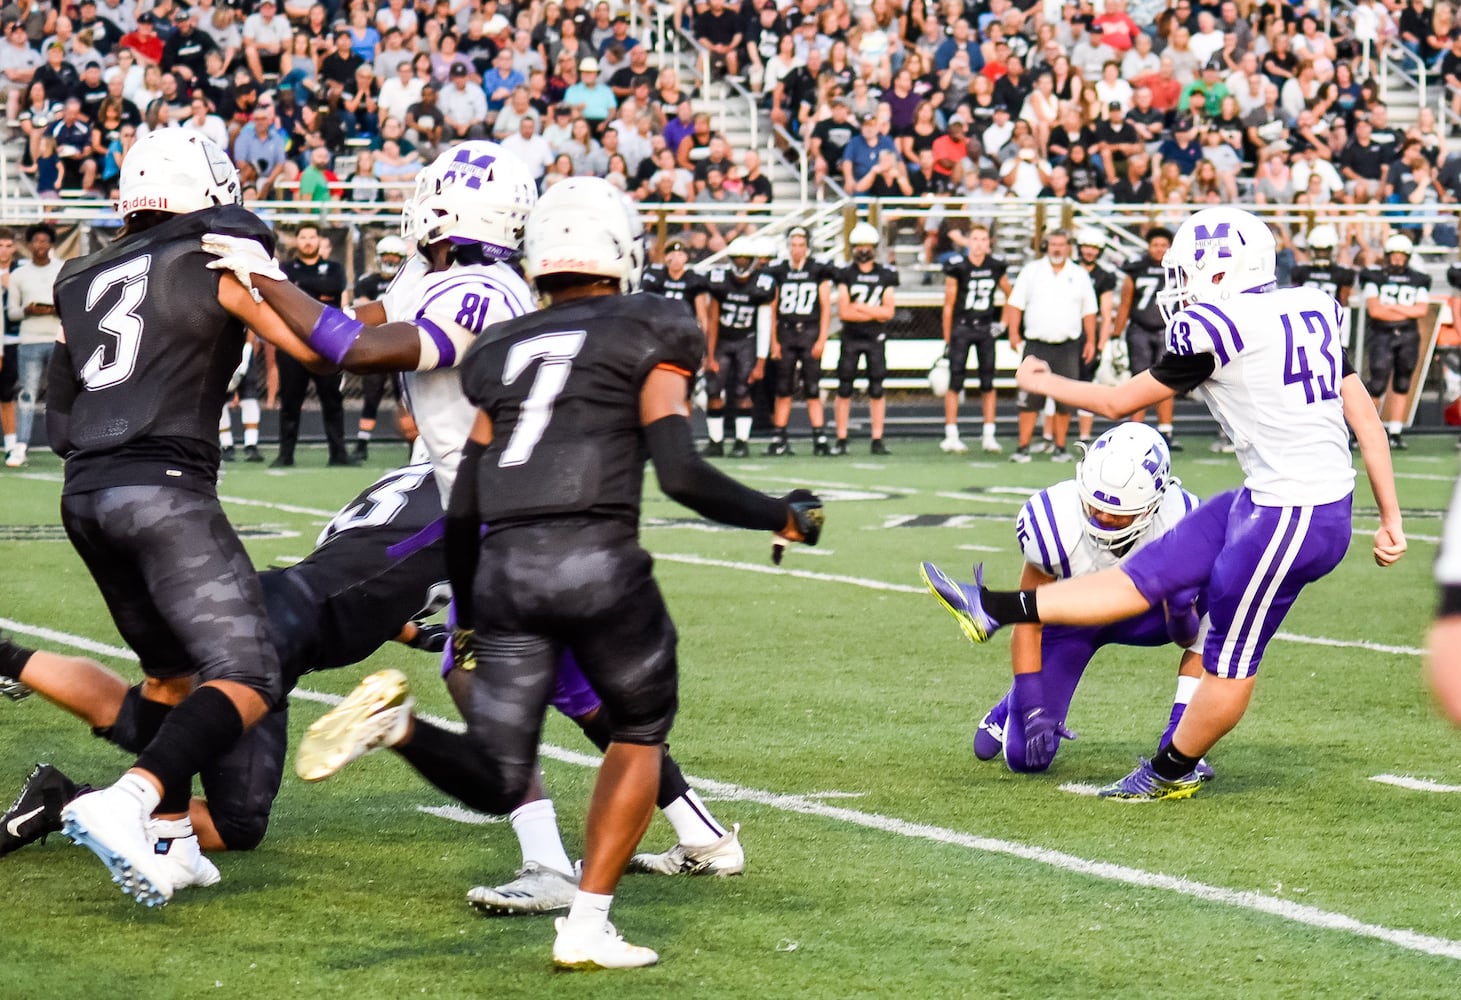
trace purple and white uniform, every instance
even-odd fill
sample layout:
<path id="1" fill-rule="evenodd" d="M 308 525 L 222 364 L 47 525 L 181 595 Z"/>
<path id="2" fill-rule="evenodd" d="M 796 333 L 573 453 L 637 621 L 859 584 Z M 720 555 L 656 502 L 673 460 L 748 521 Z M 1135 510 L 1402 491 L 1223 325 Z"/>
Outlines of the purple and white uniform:
<path id="1" fill-rule="evenodd" d="M 1027 563 L 1040 572 L 1058 579 L 1087 575 L 1119 565 L 1123 557 L 1094 543 L 1084 530 L 1085 512 L 1076 480 L 1068 480 L 1036 493 L 1023 507 L 1016 521 L 1016 537 Z M 1044 625 L 1041 631 L 1041 682 L 1044 707 L 1056 718 L 1065 719 L 1076 687 L 1097 650 L 1109 644 L 1150 647 L 1170 644 L 1165 610 L 1160 605 L 1135 618 L 1104 626 Z M 1025 761 L 1026 740 L 1022 722 L 1027 706 L 1021 704 L 1015 687 L 1011 687 L 1000 704 L 991 709 L 985 723 L 1002 731 L 1004 759 L 1011 770 L 1025 774 L 1044 770 Z M 1198 498 L 1175 484 L 1167 488 L 1155 516 L 1130 551 L 1135 552 L 1176 525 L 1200 505 Z M 1200 649 L 1206 629 L 1204 625 L 1190 649 Z"/>
<path id="2" fill-rule="evenodd" d="M 1264 651 L 1302 587 L 1332 571 L 1342 559 L 1351 538 L 1351 503 L 1355 479 L 1340 389 L 1346 366 L 1340 345 L 1342 306 L 1325 292 L 1304 287 L 1238 294 L 1219 305 L 1196 303 L 1173 317 L 1167 328 L 1168 357 L 1150 372 L 1171 388 L 1195 389 L 1236 447 L 1246 485 L 1212 498 L 1171 532 L 1131 556 L 1121 567 L 1153 605 L 1180 591 L 1198 588 L 1206 594 L 1210 628 L 1203 650 L 1204 669 L 1223 678 L 1246 678 L 1256 673 Z"/>

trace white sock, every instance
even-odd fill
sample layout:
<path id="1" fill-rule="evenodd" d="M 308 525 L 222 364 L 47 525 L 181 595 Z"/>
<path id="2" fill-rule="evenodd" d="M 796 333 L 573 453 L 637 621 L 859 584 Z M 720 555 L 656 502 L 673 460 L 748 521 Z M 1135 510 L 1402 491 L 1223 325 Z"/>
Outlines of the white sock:
<path id="1" fill-rule="evenodd" d="M 234 446 L 234 438 L 231 429 L 225 430 L 221 430 L 219 436 L 219 443 L 221 448 L 229 448 Z"/>
<path id="2" fill-rule="evenodd" d="M 985 422 L 982 426 L 982 434 L 985 439 L 994 439 L 996 436 L 996 424 L 991 422 Z"/>
<path id="3" fill-rule="evenodd" d="M 510 821 L 518 839 L 524 864 L 530 861 L 572 877 L 574 871 L 572 863 L 566 855 L 557 824 L 556 813 L 552 800 L 540 799 L 520 806 L 510 814 Z"/>
<path id="4" fill-rule="evenodd" d="M 707 433 L 710 441 L 716 443 L 724 442 L 724 418 L 720 416 L 707 416 L 706 420 L 707 426 Z"/>
<path id="5" fill-rule="evenodd" d="M 128 772 L 121 777 L 112 787 L 125 792 L 135 798 L 141 803 L 144 813 L 148 815 L 155 811 L 160 801 L 161 795 L 152 784 L 140 775 Z"/>
<path id="6" fill-rule="evenodd" d="M 721 839 L 726 833 L 693 789 L 664 807 L 663 813 L 676 832 L 679 844 L 689 847 L 707 846 Z"/>
<path id="7" fill-rule="evenodd" d="M 1157 428 L 1158 432 L 1164 436 L 1171 437 L 1174 429 L 1172 424 L 1162 424 L 1158 423 Z"/>
<path id="8" fill-rule="evenodd" d="M 3 440 L 4 450 L 7 452 L 13 451 L 17 442 L 17 435 L 13 433 L 3 434 Z"/>
<path id="9" fill-rule="evenodd" d="M 246 448 L 251 447 L 257 447 L 259 440 L 259 429 L 257 425 L 249 426 L 245 425 L 243 436 L 243 442 Z"/>
<path id="10" fill-rule="evenodd" d="M 947 440 L 957 440 L 959 437 L 958 427 L 957 423 L 945 423 L 945 436 Z"/>
<path id="11" fill-rule="evenodd" d="M 252 431 L 255 445 L 258 438 L 258 429 L 261 417 L 261 408 L 258 400 L 246 398 L 240 401 L 240 413 L 241 421 L 244 427 L 245 443 L 249 443 L 249 436 Z"/>
<path id="12" fill-rule="evenodd" d="M 613 900 L 613 894 L 596 894 L 578 890 L 571 905 L 566 923 L 576 929 L 597 930 L 607 924 L 609 911 Z"/>
<path id="13" fill-rule="evenodd" d="M 364 430 L 357 430 L 357 440 L 366 441 L 370 441 L 372 437 L 372 431 Z"/>
<path id="14" fill-rule="evenodd" d="M 1174 699 L 1174 704 L 1187 705 L 1195 693 L 1200 681 L 1200 677 L 1187 676 L 1178 676 L 1176 693 Z"/>
<path id="15" fill-rule="evenodd" d="M 751 416 L 737 416 L 734 423 L 736 440 L 741 441 L 748 441 L 752 429 L 753 419 Z"/>
<path id="16" fill-rule="evenodd" d="M 1399 435 L 1402 431 L 1403 427 L 1402 422 L 1398 421 L 1390 421 L 1386 423 L 1387 431 L 1393 435 Z"/>

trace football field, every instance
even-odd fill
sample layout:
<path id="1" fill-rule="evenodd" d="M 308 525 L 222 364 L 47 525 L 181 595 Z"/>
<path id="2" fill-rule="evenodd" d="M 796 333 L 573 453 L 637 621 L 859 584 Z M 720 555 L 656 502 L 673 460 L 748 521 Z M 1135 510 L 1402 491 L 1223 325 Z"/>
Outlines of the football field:
<path id="1" fill-rule="evenodd" d="M 1021 568 L 1012 523 L 1025 494 L 1073 474 L 1074 466 L 943 456 L 934 440 L 891 441 L 894 456 L 869 462 L 864 440 L 850 459 L 760 458 L 720 466 L 769 493 L 807 485 L 828 500 L 822 547 L 790 549 L 781 568 L 771 566 L 768 536 L 715 528 L 646 486 L 644 538 L 680 633 L 681 706 L 672 740 L 675 756 L 721 821 L 740 824 L 748 872 L 731 880 L 626 876 L 612 918 L 630 941 L 658 949 L 661 965 L 637 972 L 554 973 L 549 918 L 483 919 L 464 905 L 467 888 L 510 880 L 520 857 L 509 825 L 456 807 L 389 752 L 377 754 L 314 786 L 287 772 L 268 837 L 258 851 L 216 858 L 224 881 L 149 912 L 117 892 L 94 856 L 56 836 L 0 860 L 0 998 L 395 997 L 1456 997 L 1461 955 L 1461 733 L 1442 722 L 1422 684 L 1419 654 L 1436 596 L 1430 568 L 1458 462 L 1452 437 L 1415 438 L 1396 462 L 1411 551 L 1397 567 L 1380 571 L 1369 556 L 1375 507 L 1361 474 L 1353 543 L 1341 568 L 1302 595 L 1267 655 L 1249 715 L 1209 758 L 1218 777 L 1189 801 L 1124 805 L 1090 795 L 1152 752 L 1170 710 L 1178 651 L 1106 648 L 1090 666 L 1067 721 L 1080 734 L 1043 777 L 1017 776 L 970 753 L 974 726 L 1009 684 L 1008 637 L 974 648 L 918 581 L 918 561 L 929 558 L 966 579 L 970 562 L 985 561 L 990 583 L 1013 586 Z M 60 461 L 37 453 L 27 470 L 0 475 L 0 625 L 28 645 L 92 656 L 134 678 L 139 673 L 58 524 Z M 324 469 L 324 451 L 304 449 L 296 470 L 230 465 L 220 491 L 259 568 L 303 557 L 328 517 L 405 451 L 378 443 L 368 469 Z M 53 706 L 0 701 L 0 806 L 7 804 L 36 761 L 50 761 L 78 781 L 111 782 L 130 761 Z M 369 670 L 393 665 L 410 673 L 422 712 L 454 718 L 434 657 L 392 645 L 358 668 L 306 676 L 291 703 L 291 740 Z M 543 765 L 571 856 L 578 856 L 596 754 L 574 725 L 555 715 L 546 726 Z M 1237 464 L 1193 437 L 1173 469 L 1199 497 L 1239 484 Z M 657 816 L 644 849 L 666 850 L 674 834 Z"/>

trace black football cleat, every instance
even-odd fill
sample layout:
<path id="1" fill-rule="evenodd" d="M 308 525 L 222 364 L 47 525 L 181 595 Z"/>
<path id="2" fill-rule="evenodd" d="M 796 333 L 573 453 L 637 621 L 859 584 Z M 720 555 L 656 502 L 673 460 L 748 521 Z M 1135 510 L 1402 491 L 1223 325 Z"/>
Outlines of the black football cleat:
<path id="1" fill-rule="evenodd" d="M 368 460 L 369 442 L 364 439 L 357 439 L 354 445 L 353 452 L 353 457 L 361 462 Z"/>
<path id="2" fill-rule="evenodd" d="M 34 768 L 14 803 L 0 818 L 0 857 L 38 840 L 44 840 L 50 833 L 62 831 L 61 811 L 66 804 L 79 795 L 92 789 L 74 783 L 55 767 L 42 763 Z"/>
<path id="3" fill-rule="evenodd" d="M 730 458 L 745 458 L 750 456 L 750 451 L 748 442 L 744 440 L 738 439 L 733 444 L 730 454 Z"/>
<path id="4" fill-rule="evenodd" d="M 891 455 L 891 452 L 886 446 L 880 437 L 871 441 L 870 453 L 875 456 L 886 456 Z"/>
<path id="5" fill-rule="evenodd" d="M 831 450 L 830 454 L 834 456 L 847 456 L 849 452 L 846 438 L 839 438 Z"/>
<path id="6" fill-rule="evenodd" d="M 814 437 L 813 446 L 813 455 L 819 457 L 831 456 L 831 448 L 827 437 L 823 434 L 819 434 Z"/>
<path id="7" fill-rule="evenodd" d="M 234 462 L 236 459 L 236 451 L 235 446 L 230 445 L 221 449 L 221 460 L 224 462 Z"/>
<path id="8" fill-rule="evenodd" d="M 725 453 L 723 442 L 715 441 L 710 441 L 703 448 L 701 454 L 705 457 L 724 457 Z"/>
<path id="9" fill-rule="evenodd" d="M 263 456 L 259 451 L 257 445 L 246 445 L 244 449 L 245 462 L 250 463 L 263 463 L 265 460 Z"/>
<path id="10" fill-rule="evenodd" d="M 773 457 L 778 456 L 789 456 L 794 454 L 787 440 L 782 437 L 775 437 L 768 447 L 766 454 Z"/>

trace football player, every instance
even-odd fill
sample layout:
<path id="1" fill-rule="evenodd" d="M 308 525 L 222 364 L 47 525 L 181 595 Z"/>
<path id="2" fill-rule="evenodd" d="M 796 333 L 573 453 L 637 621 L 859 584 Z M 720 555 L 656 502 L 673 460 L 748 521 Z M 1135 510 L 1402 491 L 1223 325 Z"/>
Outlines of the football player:
<path id="1" fill-rule="evenodd" d="M 452 582 L 461 626 L 470 630 L 475 669 L 457 672 L 467 688 L 469 734 L 487 752 L 500 808 L 517 802 L 532 779 L 543 712 L 552 691 L 562 650 L 570 649 L 605 705 L 612 731 L 589 812 L 586 854 L 580 886 L 568 915 L 555 921 L 554 963 L 565 968 L 638 967 L 658 961 L 654 950 L 627 944 L 607 921 L 613 892 L 653 810 L 666 740 L 677 704 L 676 633 L 637 537 L 644 462 L 651 458 L 663 492 L 709 518 L 731 525 L 776 532 L 779 542 L 819 540 L 821 502 L 803 489 L 775 500 L 722 475 L 695 454 L 687 409 L 690 381 L 706 352 L 702 333 L 683 308 L 646 295 L 630 295 L 641 265 L 636 218 L 606 181 L 574 177 L 548 189 L 529 220 L 524 252 L 525 272 L 550 304 L 541 312 L 497 326 L 471 349 L 463 365 L 463 387 L 480 409 L 448 512 L 447 538 Z"/>
<path id="2" fill-rule="evenodd" d="M 1108 267 L 1100 259 L 1107 245 L 1106 236 L 1098 229 L 1086 225 L 1076 231 L 1077 262 L 1090 276 L 1097 300 L 1096 326 L 1097 336 L 1095 355 L 1090 361 L 1081 361 L 1080 378 L 1086 381 L 1093 380 L 1105 346 L 1114 334 L 1117 304 L 1121 300 L 1126 280 L 1124 273 Z M 1090 442 L 1093 433 L 1094 416 L 1089 410 L 1080 410 L 1077 415 L 1079 441 Z M 1054 414 L 1046 416 L 1046 434 L 1053 437 Z"/>
<path id="3" fill-rule="evenodd" d="M 664 262 L 646 268 L 642 282 L 642 291 L 685 302 L 693 311 L 702 329 L 706 329 L 708 324 L 707 305 L 708 280 L 702 273 L 689 268 L 689 255 L 687 246 L 683 240 L 673 239 L 666 244 L 664 252 Z"/>
<path id="4" fill-rule="evenodd" d="M 261 410 L 260 401 L 266 393 L 267 379 L 266 357 L 262 341 L 251 333 L 246 342 L 242 359 L 230 380 L 228 390 L 229 401 L 225 403 L 219 423 L 219 442 L 222 461 L 234 461 L 236 457 L 235 439 L 232 430 L 231 402 L 235 394 L 238 400 L 242 425 L 245 462 L 261 463 L 265 460 L 258 447 Z"/>
<path id="5" fill-rule="evenodd" d="M 982 403 L 982 450 L 996 455 L 1002 450 L 996 438 L 997 393 L 994 386 L 997 339 L 1005 332 L 1000 321 L 1001 307 L 995 303 L 995 291 L 1007 296 L 1011 288 L 1006 262 L 990 254 L 990 234 L 987 226 L 977 223 L 970 227 L 966 255 L 954 254 L 945 264 L 944 298 L 942 314 L 942 332 L 949 365 L 950 383 L 944 395 L 945 437 L 939 446 L 944 453 L 966 454 L 968 450 L 959 437 L 957 417 L 960 397 L 964 393 L 970 349 L 975 350 Z"/>
<path id="6" fill-rule="evenodd" d="M 187 816 L 193 779 L 279 704 L 283 694 L 279 659 L 269 636 L 263 593 L 247 554 L 224 514 L 215 492 L 220 462 L 216 425 L 249 328 L 315 370 L 330 369 L 232 276 L 212 273 L 200 241 L 209 232 L 224 232 L 273 249 L 273 232 L 240 206 L 241 185 L 227 153 L 196 132 L 164 129 L 144 137 L 129 153 L 120 178 L 119 212 L 125 223 L 118 240 L 96 253 L 67 262 L 55 285 L 64 334 L 55 346 L 48 378 L 47 428 L 51 447 L 66 459 L 61 508 L 67 535 L 92 574 L 123 638 L 137 653 L 146 678 L 141 695 L 149 707 L 134 744 L 142 748 L 134 766 L 113 785 L 72 800 L 63 811 L 64 832 L 99 856 L 123 891 L 148 907 L 165 904 L 177 887 L 215 883 L 219 872 L 202 858 Z"/>
<path id="7" fill-rule="evenodd" d="M 1203 676 L 1171 740 L 1130 774 L 1101 792 L 1108 797 L 1147 800 L 1189 797 L 1199 786 L 1196 763 L 1243 717 L 1264 652 L 1301 589 L 1337 567 L 1349 544 L 1354 476 L 1345 426 L 1348 421 L 1359 443 L 1381 522 L 1372 547 L 1377 564 L 1388 567 L 1402 557 L 1406 546 L 1384 427 L 1337 341 L 1342 309 L 1336 299 L 1312 287 L 1275 289 L 1275 239 L 1264 221 L 1242 210 L 1220 207 L 1197 212 L 1181 226 L 1165 259 L 1171 280 L 1159 299 L 1168 322 L 1167 358 L 1119 387 L 1102 386 L 1054 376 L 1040 359 L 1026 358 L 1016 376 L 1021 388 L 1116 418 L 1182 391 L 1197 391 L 1236 446 L 1245 486 L 1211 498 L 1169 531 L 1113 568 L 1028 590 L 995 592 L 980 586 L 981 566 L 972 585 L 956 583 L 928 562 L 923 567 L 925 581 L 971 639 L 983 642 L 996 628 L 1021 623 L 1100 625 L 1131 618 L 1195 589 L 1206 594 L 1210 629 L 1203 646 Z M 1059 723 L 1045 715 L 1034 719 L 1035 737 L 1046 738 Z"/>
<path id="8" fill-rule="evenodd" d="M 708 401 L 706 413 L 709 442 L 703 454 L 714 457 L 724 456 L 724 429 L 726 408 L 734 409 L 734 442 L 730 454 L 732 458 L 748 457 L 752 417 L 751 385 L 762 380 L 769 342 L 762 344 L 763 331 L 767 331 L 762 307 L 774 301 L 777 290 L 772 275 L 756 268 L 756 247 L 749 237 L 737 237 L 728 249 L 730 266 L 712 270 L 708 279 L 709 304 L 706 330 L 708 351 L 705 361 Z"/>
<path id="9" fill-rule="evenodd" d="M 830 284 L 835 269 L 811 256 L 809 234 L 805 227 L 796 226 L 787 235 L 787 256 L 767 269 L 778 291 L 771 311 L 770 358 L 777 363 L 773 421 L 776 432 L 766 454 L 773 456 L 793 454 L 786 434 L 797 385 L 801 387 L 812 431 L 814 456 L 826 456 L 832 452 L 825 431 L 825 414 L 821 394 L 821 361 L 830 329 Z"/>
<path id="10" fill-rule="evenodd" d="M 1307 238 L 1310 259 L 1308 263 L 1296 265 L 1289 276 L 1293 285 L 1317 288 L 1336 298 L 1342 306 L 1348 308 L 1356 277 L 1354 269 L 1334 260 L 1334 252 L 1338 244 L 1338 235 L 1334 226 L 1329 224 L 1318 224 L 1311 229 Z"/>
<path id="11" fill-rule="evenodd" d="M 837 441 L 832 454 L 843 456 L 848 454 L 847 439 L 854 383 L 861 362 L 867 375 L 871 433 L 871 454 L 890 455 L 883 438 L 886 403 L 883 384 L 886 377 L 886 326 L 895 316 L 895 289 L 899 283 L 897 271 L 876 261 L 879 237 L 876 227 L 862 221 L 853 227 L 848 238 L 852 262 L 836 272 L 838 318 L 842 321 L 841 346 L 837 370 L 838 386 L 835 407 Z"/>
<path id="12" fill-rule="evenodd" d="M 1384 416 L 1391 449 L 1404 450 L 1407 446 L 1402 435 L 1406 417 L 1405 403 L 1420 356 L 1419 320 L 1427 314 L 1431 276 L 1408 266 L 1415 247 L 1407 236 L 1395 234 L 1384 242 L 1385 262 L 1382 268 L 1367 270 L 1361 277 L 1368 321 L 1367 351 L 1369 377 L 1364 381 L 1376 408 Z"/>
<path id="13" fill-rule="evenodd" d="M 1034 494 L 1016 520 L 1016 539 L 1025 557 L 1019 588 L 1028 589 L 1110 568 L 1171 528 L 1199 504 L 1173 475 L 1164 437 L 1144 423 L 1121 423 L 1096 439 L 1076 469 L 1075 477 Z M 1197 685 L 1201 670 L 1200 616 L 1195 595 L 1179 597 L 1130 620 L 1106 626 L 1015 625 L 1010 648 L 1015 680 L 1007 694 L 983 717 L 974 738 L 974 752 L 983 761 L 1002 753 L 1011 771 L 1033 774 L 1048 769 L 1063 738 L 1070 738 L 1064 727 L 1072 695 L 1093 655 L 1105 644 L 1154 647 L 1175 643 L 1185 649 L 1179 667 L 1177 692 L 1161 746 L 1170 739 Z M 1056 728 L 1026 727 L 1027 720 L 1054 719 Z M 1210 779 L 1212 770 L 1200 762 L 1198 774 Z"/>
<path id="14" fill-rule="evenodd" d="M 1161 227 L 1152 227 L 1146 234 L 1147 248 L 1145 253 L 1129 262 L 1122 269 L 1126 277 L 1122 290 L 1114 328 L 1122 333 L 1127 345 L 1131 375 L 1139 374 L 1159 362 L 1166 352 L 1163 318 L 1156 297 L 1165 284 L 1165 272 L 1162 262 L 1172 240 L 1171 230 Z M 1159 402 L 1156 408 L 1157 429 L 1167 441 L 1170 450 L 1177 453 L 1182 447 L 1174 438 L 1174 399 Z M 1141 421 L 1145 420 L 1145 410 L 1132 415 L 1132 420 Z"/>
<path id="15" fill-rule="evenodd" d="M 357 280 L 354 292 L 354 301 L 358 304 L 380 300 L 400 270 L 409 253 L 409 246 L 399 236 L 389 235 L 378 240 L 375 249 L 377 264 L 376 269 Z M 353 457 L 362 461 L 368 459 L 369 443 L 377 424 L 380 404 L 388 388 L 397 401 L 398 412 L 400 408 L 399 390 L 395 376 L 382 373 L 375 373 L 361 376 L 362 398 L 361 411 Z"/>

